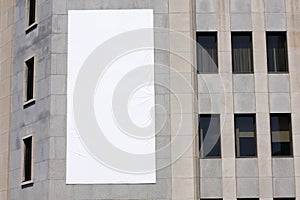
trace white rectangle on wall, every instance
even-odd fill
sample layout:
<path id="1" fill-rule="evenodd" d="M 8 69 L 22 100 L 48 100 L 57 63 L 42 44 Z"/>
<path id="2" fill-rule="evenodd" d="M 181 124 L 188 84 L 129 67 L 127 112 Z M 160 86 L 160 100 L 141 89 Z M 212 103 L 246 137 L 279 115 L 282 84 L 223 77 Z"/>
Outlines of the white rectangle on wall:
<path id="1" fill-rule="evenodd" d="M 67 94 L 67 137 L 66 184 L 109 184 L 132 183 L 156 183 L 155 154 L 155 125 L 154 100 L 155 96 L 154 87 L 154 59 L 153 24 L 153 10 L 147 9 L 136 9 L 132 10 L 75 10 L 68 13 L 68 83 Z"/>

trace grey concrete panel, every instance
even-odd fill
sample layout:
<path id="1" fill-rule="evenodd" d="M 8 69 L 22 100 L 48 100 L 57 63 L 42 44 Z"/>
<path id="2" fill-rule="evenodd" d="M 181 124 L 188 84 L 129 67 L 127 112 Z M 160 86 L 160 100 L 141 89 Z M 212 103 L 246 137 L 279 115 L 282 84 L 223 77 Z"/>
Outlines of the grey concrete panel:
<path id="1" fill-rule="evenodd" d="M 285 11 L 285 0 L 264 0 L 265 10 L 266 13 L 284 13 Z"/>
<path id="2" fill-rule="evenodd" d="M 256 198 L 254 197 L 259 197 L 259 183 L 258 178 L 237 178 L 237 197 L 240 198 L 251 197 Z"/>
<path id="3" fill-rule="evenodd" d="M 215 0 L 196 0 L 196 12 L 199 13 L 213 13 L 217 11 L 217 1 Z"/>
<path id="4" fill-rule="evenodd" d="M 250 93 L 254 93 L 254 75 L 252 74 L 234 74 L 233 77 L 233 89 L 235 93 L 245 93 L 243 92 Z"/>
<path id="5" fill-rule="evenodd" d="M 234 96 L 234 111 L 237 113 L 255 113 L 255 94 L 253 93 L 235 93 Z"/>
<path id="6" fill-rule="evenodd" d="M 290 98 L 290 94 L 288 93 L 269 93 L 270 111 L 270 112 L 274 113 L 279 112 L 279 113 L 284 112 L 282 113 L 287 113 L 291 112 Z"/>
<path id="7" fill-rule="evenodd" d="M 236 174 L 237 178 L 254 178 L 258 177 L 258 162 L 257 158 L 241 158 L 236 160 Z"/>
<path id="8" fill-rule="evenodd" d="M 199 31 L 216 31 L 217 29 L 217 23 L 218 25 L 217 19 L 217 15 L 215 14 L 196 14 L 196 30 Z"/>
<path id="9" fill-rule="evenodd" d="M 200 159 L 200 177 L 203 178 L 222 178 L 222 160 L 220 159 Z"/>
<path id="10" fill-rule="evenodd" d="M 266 30 L 269 31 L 286 31 L 286 17 L 285 13 L 266 13 L 265 16 L 266 26 Z"/>
<path id="11" fill-rule="evenodd" d="M 294 197 L 295 195 L 295 179 L 294 177 L 292 178 L 274 178 L 273 181 L 273 192 L 274 197 Z"/>
<path id="12" fill-rule="evenodd" d="M 244 1 L 238 0 L 231 0 L 230 3 L 231 8 L 231 12 L 238 13 L 251 13 L 251 0 L 242 0 Z"/>
<path id="13" fill-rule="evenodd" d="M 289 75 L 287 74 L 270 74 L 268 75 L 269 81 L 269 92 L 272 93 L 286 93 L 290 92 L 290 87 Z"/>
<path id="14" fill-rule="evenodd" d="M 238 13 L 234 13 L 232 14 L 231 15 L 231 30 L 234 31 L 251 31 L 252 29 L 252 23 L 251 14 Z"/>
<path id="15" fill-rule="evenodd" d="M 222 179 L 220 178 L 200 178 L 200 194 L 201 198 L 221 198 L 222 196 Z"/>
<path id="16" fill-rule="evenodd" d="M 273 176 L 276 178 L 282 178 L 293 177 L 295 176 L 294 169 L 294 159 L 292 158 L 273 158 L 272 161 Z"/>

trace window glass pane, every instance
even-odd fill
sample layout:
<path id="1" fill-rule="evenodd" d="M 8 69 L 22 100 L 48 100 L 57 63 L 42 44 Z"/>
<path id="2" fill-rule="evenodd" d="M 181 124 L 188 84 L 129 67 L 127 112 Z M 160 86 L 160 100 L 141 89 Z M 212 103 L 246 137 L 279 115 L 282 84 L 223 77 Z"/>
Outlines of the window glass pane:
<path id="1" fill-rule="evenodd" d="M 202 158 L 209 157 L 220 157 L 221 153 L 220 140 L 220 122 L 219 115 L 200 115 L 199 123 L 200 147 L 201 156 Z"/>
<path id="2" fill-rule="evenodd" d="M 28 23 L 28 26 L 32 25 L 35 21 L 36 4 L 36 0 L 28 0 L 29 2 L 29 14 L 28 21 L 29 19 Z"/>
<path id="3" fill-rule="evenodd" d="M 232 56 L 233 72 L 236 73 L 253 73 L 252 49 L 252 38 L 251 33 L 244 32 L 242 33 L 232 33 Z"/>
<path id="4" fill-rule="evenodd" d="M 30 59 L 26 61 L 26 65 L 27 69 L 26 70 L 27 72 L 26 77 L 27 75 L 26 80 L 27 78 L 26 83 L 26 101 L 28 101 L 32 99 L 33 99 L 34 80 L 34 57 L 30 58 Z"/>
<path id="5" fill-rule="evenodd" d="M 292 147 L 291 126 L 291 119 L 290 114 L 271 114 L 270 117 L 271 125 L 272 151 L 272 155 L 275 156 L 291 156 L 292 154 Z"/>
<path id="6" fill-rule="evenodd" d="M 241 114 L 239 115 L 235 115 L 235 124 L 236 144 L 236 153 L 237 157 L 256 156 L 256 136 L 255 119 L 255 115 L 253 114 L 245 115 Z"/>
<path id="7" fill-rule="evenodd" d="M 216 73 L 218 72 L 217 55 L 217 33 L 197 33 L 197 50 L 198 72 L 201 73 Z"/>
<path id="8" fill-rule="evenodd" d="M 31 176 L 32 159 L 32 137 L 30 137 L 23 140 L 24 144 L 24 180 L 22 181 L 28 181 L 32 179 Z"/>
<path id="9" fill-rule="evenodd" d="M 287 72 L 288 70 L 287 55 L 287 51 L 286 36 L 285 32 L 267 32 L 267 51 L 268 71 L 271 72 Z"/>

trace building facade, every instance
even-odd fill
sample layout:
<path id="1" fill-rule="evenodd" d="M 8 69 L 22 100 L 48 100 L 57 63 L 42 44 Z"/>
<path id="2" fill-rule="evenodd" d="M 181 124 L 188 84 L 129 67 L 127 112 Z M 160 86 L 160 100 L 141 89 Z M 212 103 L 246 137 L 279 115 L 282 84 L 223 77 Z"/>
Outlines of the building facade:
<path id="1" fill-rule="evenodd" d="M 56 199 L 214 199 L 300 199 L 300 83 L 300 0 L 0 0 L 0 7 L 0 161 L 0 199 Z M 163 112 L 156 107 L 155 120 L 157 129 L 155 134 L 156 148 L 156 183 L 150 184 L 66 184 L 67 103 L 68 51 L 68 10 L 121 10 L 124 9 L 153 9 L 154 35 L 154 81 L 160 84 L 155 85 L 155 103 L 163 107 Z"/>

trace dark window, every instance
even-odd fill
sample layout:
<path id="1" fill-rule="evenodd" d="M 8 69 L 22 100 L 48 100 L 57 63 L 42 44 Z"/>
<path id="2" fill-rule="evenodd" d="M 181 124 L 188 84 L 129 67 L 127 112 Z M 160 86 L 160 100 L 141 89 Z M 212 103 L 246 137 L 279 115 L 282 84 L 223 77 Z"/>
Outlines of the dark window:
<path id="1" fill-rule="evenodd" d="M 218 67 L 217 46 L 217 33 L 215 32 L 198 32 L 197 35 L 197 52 L 198 56 L 197 57 L 198 69 L 198 73 L 218 73 Z"/>
<path id="2" fill-rule="evenodd" d="M 286 33 L 284 32 L 268 32 L 266 33 L 267 41 L 267 55 L 268 71 L 271 72 L 288 72 L 288 67 L 287 50 L 287 46 Z"/>
<path id="3" fill-rule="evenodd" d="M 31 58 L 25 62 L 26 66 L 26 91 L 25 100 L 26 102 L 32 99 L 33 99 L 34 91 L 34 57 Z"/>
<path id="4" fill-rule="evenodd" d="M 200 150 L 201 158 L 216 157 L 221 157 L 220 133 L 220 119 L 219 115 L 215 115 L 205 114 L 204 115 L 200 115 L 199 120 L 199 128 Z"/>
<path id="5" fill-rule="evenodd" d="M 272 155 L 275 156 L 292 156 L 293 154 L 292 145 L 292 141 L 291 120 L 291 115 L 289 114 L 270 114 L 271 128 L 272 149 Z"/>
<path id="6" fill-rule="evenodd" d="M 236 156 L 239 157 L 252 157 L 256 156 L 256 132 L 255 115 L 253 114 L 236 114 L 235 117 L 235 126 L 236 146 Z"/>
<path id="7" fill-rule="evenodd" d="M 24 165 L 23 182 L 29 181 L 32 180 L 32 138 L 30 135 L 30 137 L 23 139 L 24 151 Z"/>
<path id="8" fill-rule="evenodd" d="M 295 198 L 290 197 L 286 198 L 282 197 L 280 198 L 274 198 L 274 200 L 295 200 Z"/>
<path id="9" fill-rule="evenodd" d="M 236 73 L 253 73 L 253 69 L 252 42 L 252 36 L 250 32 L 233 32 L 232 35 L 232 56 L 233 72 Z"/>
<path id="10" fill-rule="evenodd" d="M 36 17 L 36 0 L 28 0 L 28 26 L 30 26 L 35 23 Z"/>
<path id="11" fill-rule="evenodd" d="M 237 198 L 237 200 L 259 200 L 259 198 Z"/>

